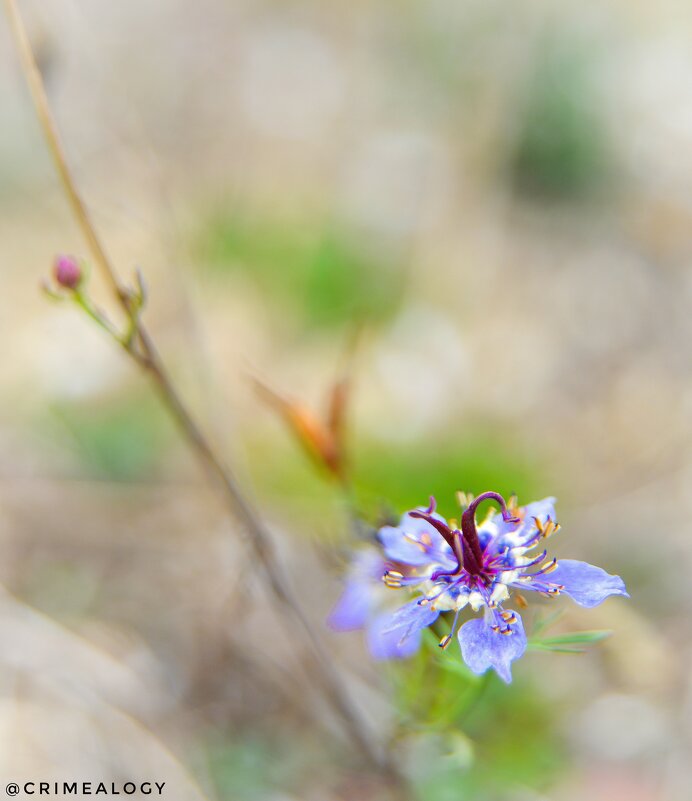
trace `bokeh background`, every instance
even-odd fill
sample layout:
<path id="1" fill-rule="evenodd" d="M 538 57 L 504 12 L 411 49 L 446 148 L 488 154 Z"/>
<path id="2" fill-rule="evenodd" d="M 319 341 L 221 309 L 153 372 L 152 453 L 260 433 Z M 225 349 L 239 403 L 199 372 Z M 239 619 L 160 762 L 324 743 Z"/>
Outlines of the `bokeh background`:
<path id="1" fill-rule="evenodd" d="M 72 164 L 112 256 L 126 277 L 140 264 L 151 288 L 147 319 L 183 392 L 270 522 L 287 571 L 373 731 L 392 747 L 425 799 L 675 801 L 692 798 L 692 680 L 690 454 L 692 289 L 692 15 L 684 3 L 605 0 L 596 4 L 454 0 L 390 2 L 36 0 L 21 3 Z M 46 154 L 5 20 L 0 20 L 0 340 L 3 344 L 0 407 L 0 594 L 0 778 L 166 778 L 167 797 L 254 800 L 380 799 L 384 788 L 358 762 L 312 688 L 304 654 L 275 608 L 222 506 L 143 377 L 76 309 L 50 303 L 37 289 L 56 251 L 86 255 Z M 254 392 L 251 375 L 318 409 L 358 328 L 349 442 L 359 505 L 366 519 L 423 502 L 434 492 L 451 515 L 454 490 L 518 492 L 521 501 L 556 494 L 563 527 L 556 550 L 623 575 L 633 598 L 610 600 L 596 610 L 565 609 L 561 627 L 614 630 L 613 636 L 581 656 L 533 652 L 516 664 L 511 688 L 494 681 L 457 727 L 440 732 L 427 720 L 426 665 L 372 666 L 359 634 L 332 635 L 322 623 L 339 592 L 344 555 L 353 540 L 343 499 Z M 96 274 L 92 292 L 115 315 Z"/>

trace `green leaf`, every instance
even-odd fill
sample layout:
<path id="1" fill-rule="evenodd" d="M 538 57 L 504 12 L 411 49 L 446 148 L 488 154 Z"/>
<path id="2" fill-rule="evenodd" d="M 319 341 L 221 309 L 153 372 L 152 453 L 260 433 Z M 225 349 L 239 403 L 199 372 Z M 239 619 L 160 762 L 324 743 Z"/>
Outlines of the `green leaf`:
<path id="1" fill-rule="evenodd" d="M 549 628 L 561 618 L 564 614 L 563 610 L 557 610 L 547 615 L 547 616 L 536 621 L 533 627 L 534 639 L 537 638 L 537 635 Z"/>
<path id="2" fill-rule="evenodd" d="M 580 653 L 585 650 L 576 646 L 588 645 L 599 642 L 610 636 L 611 632 L 606 630 L 594 630 L 587 631 L 567 633 L 539 639 L 532 639 L 529 643 L 529 647 L 535 650 L 542 650 L 565 653 Z"/>
<path id="3" fill-rule="evenodd" d="M 542 639 L 542 642 L 546 644 L 567 645 L 588 644 L 598 642 L 607 638 L 613 632 L 606 630 L 594 630 L 590 631 L 586 631 L 567 633 Z"/>
<path id="4" fill-rule="evenodd" d="M 578 654 L 585 653 L 585 649 L 581 648 L 571 648 L 548 644 L 541 642 L 536 642 L 532 643 L 529 643 L 529 649 L 531 650 L 548 651 L 556 653 L 563 653 Z"/>

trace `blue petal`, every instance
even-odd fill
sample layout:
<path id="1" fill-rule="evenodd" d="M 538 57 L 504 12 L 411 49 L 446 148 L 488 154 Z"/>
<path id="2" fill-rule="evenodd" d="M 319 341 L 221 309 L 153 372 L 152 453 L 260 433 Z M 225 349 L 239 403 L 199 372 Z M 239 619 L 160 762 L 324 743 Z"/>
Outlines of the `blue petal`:
<path id="1" fill-rule="evenodd" d="M 519 546 L 530 539 L 536 532 L 535 517 L 544 525 L 548 519 L 556 521 L 555 503 L 556 499 L 552 496 L 541 500 L 527 504 L 519 510 L 521 522 L 517 524 L 504 521 L 501 514 L 496 515 L 492 518 L 492 522 L 497 527 L 498 533 L 492 547 L 497 550 L 508 546 L 512 547 Z"/>
<path id="2" fill-rule="evenodd" d="M 400 630 L 393 630 L 385 631 L 392 617 L 390 613 L 384 613 L 374 618 L 367 628 L 366 639 L 372 657 L 377 660 L 400 659 L 410 657 L 420 648 L 421 640 L 421 629 L 416 630 L 402 640 Z"/>
<path id="3" fill-rule="evenodd" d="M 451 559 L 451 550 L 437 530 L 427 521 L 417 518 L 413 518 L 407 513 L 402 516 L 399 526 L 386 526 L 379 530 L 379 537 L 387 557 L 393 561 L 414 566 L 422 566 L 438 562 L 446 556 Z M 418 543 L 425 534 L 429 539 L 430 545 L 426 546 Z M 445 522 L 441 516 L 435 515 L 440 521 Z"/>
<path id="4" fill-rule="evenodd" d="M 519 512 L 519 516 L 522 521 L 518 524 L 508 523 L 504 521 L 501 514 L 494 516 L 493 520 L 503 531 L 512 531 L 516 534 L 521 533 L 528 533 L 535 529 L 535 518 L 539 519 L 544 524 L 549 518 L 554 521 L 556 520 L 555 501 L 557 500 L 553 497 L 548 497 L 528 504 L 524 507 L 520 507 Z"/>
<path id="5" fill-rule="evenodd" d="M 491 668 L 507 683 L 511 683 L 511 662 L 522 656 L 526 649 L 527 642 L 521 618 L 515 613 L 517 621 L 511 625 L 513 635 L 506 635 L 493 631 L 491 624 L 480 618 L 473 619 L 462 626 L 458 634 L 463 659 L 472 672 L 479 675 Z"/>
<path id="6" fill-rule="evenodd" d="M 386 563 L 379 551 L 374 548 L 367 547 L 355 552 L 351 566 L 348 572 L 349 580 L 359 580 L 363 582 L 371 581 L 380 584 L 386 568 Z"/>
<path id="7" fill-rule="evenodd" d="M 430 625 L 436 620 L 439 615 L 438 611 L 432 609 L 430 605 L 423 605 L 414 600 L 390 614 L 382 629 L 383 633 L 398 632 L 398 636 L 402 639 L 406 638 Z"/>
<path id="8" fill-rule="evenodd" d="M 379 538 L 382 543 L 384 551 L 388 558 L 396 562 L 416 566 L 421 566 L 430 562 L 429 558 L 423 550 L 416 544 L 405 538 L 404 532 L 401 528 L 397 527 L 386 526 L 379 530 Z"/>
<path id="9" fill-rule="evenodd" d="M 556 520 L 556 514 L 555 507 L 556 497 L 547 497 L 547 498 L 534 502 L 528 504 L 524 509 L 523 519 L 524 523 L 529 523 L 533 526 L 533 518 L 537 518 L 544 524 L 548 518 L 554 521 Z"/>
<path id="10" fill-rule="evenodd" d="M 385 563 L 380 554 L 374 549 L 367 548 L 356 552 L 348 572 L 348 576 L 343 593 L 330 614 L 327 620 L 328 625 L 336 631 L 348 631 L 363 628 L 374 609 L 376 603 L 377 591 L 381 586 L 381 579 L 385 569 Z"/>
<path id="11" fill-rule="evenodd" d="M 558 561 L 558 567 L 552 573 L 545 577 L 548 582 L 565 586 L 563 592 L 568 595 L 578 604 L 584 607 L 590 608 L 598 605 L 611 595 L 621 595 L 629 598 L 624 582 L 619 576 L 609 574 L 600 568 L 581 561 L 564 559 Z"/>
<path id="12" fill-rule="evenodd" d="M 330 627 L 337 631 L 349 631 L 363 628 L 371 613 L 374 603 L 372 588 L 363 582 L 351 581 L 346 584 L 344 591 L 329 615 L 327 622 Z"/>

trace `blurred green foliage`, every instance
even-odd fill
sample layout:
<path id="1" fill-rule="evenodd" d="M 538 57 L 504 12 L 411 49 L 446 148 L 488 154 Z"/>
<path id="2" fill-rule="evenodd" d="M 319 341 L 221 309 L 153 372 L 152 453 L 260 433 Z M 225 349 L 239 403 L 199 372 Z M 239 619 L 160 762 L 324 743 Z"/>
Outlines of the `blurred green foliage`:
<path id="1" fill-rule="evenodd" d="M 392 443 L 362 438 L 351 447 L 355 501 L 363 518 L 373 524 L 379 524 L 389 517 L 397 519 L 403 511 L 427 503 L 430 495 L 435 495 L 440 513 L 449 517 L 459 516 L 456 491 L 470 492 L 476 495 L 491 488 L 507 496 L 516 493 L 521 501 L 532 501 L 547 494 L 543 463 L 536 449 L 528 450 L 509 433 L 478 424 L 469 435 L 450 438 L 432 438 L 424 443 L 418 442 Z M 343 517 L 344 500 L 337 485 L 305 456 L 290 434 L 277 422 L 273 438 L 265 434 L 246 440 L 249 469 L 253 482 L 265 503 L 279 506 L 282 514 L 294 514 L 301 523 L 301 529 L 320 539 L 329 535 L 335 541 L 346 534 Z"/>
<path id="2" fill-rule="evenodd" d="M 148 476 L 160 463 L 163 451 L 173 435 L 173 429 L 157 398 L 146 390 L 141 393 L 119 393 L 114 396 L 94 400 L 65 403 L 52 407 L 53 411 L 69 434 L 76 454 L 89 471 L 106 478 L 117 480 L 136 480 Z"/>
<path id="3" fill-rule="evenodd" d="M 467 732 L 477 744 L 477 758 L 468 774 L 466 782 L 470 793 L 479 792 L 483 798 L 504 798 L 508 788 L 528 787 L 543 790 L 553 782 L 564 766 L 566 756 L 556 730 L 556 714 L 534 683 L 517 679 L 510 687 L 493 677 L 489 683 L 487 692 L 467 721 Z"/>
<path id="4" fill-rule="evenodd" d="M 277 779 L 277 762 L 272 753 L 268 743 L 258 738 L 247 736 L 240 742 L 227 741 L 220 737 L 209 744 L 206 750 L 207 761 L 210 774 L 218 791 L 218 798 L 238 798 L 244 801 L 262 801 L 271 793 Z"/>
<path id="5" fill-rule="evenodd" d="M 289 731 L 279 721 L 270 732 L 265 727 L 243 728 L 242 732 L 229 732 L 217 731 L 204 742 L 199 756 L 214 785 L 216 798 L 243 801 L 265 801 L 270 798 L 291 797 L 300 797 L 301 789 L 311 784 L 333 783 L 334 777 L 329 774 L 329 765 L 333 766 L 338 757 L 323 737 L 318 743 L 307 729 L 301 732 Z"/>
<path id="6" fill-rule="evenodd" d="M 362 515 L 375 524 L 390 514 L 397 518 L 403 510 L 426 504 L 430 495 L 435 495 L 441 514 L 449 516 L 459 516 L 456 494 L 459 490 L 476 494 L 492 488 L 508 496 L 515 491 L 521 501 L 531 501 L 546 494 L 540 455 L 534 450 L 529 453 L 520 443 L 513 441 L 510 434 L 475 425 L 474 432 L 462 437 L 434 439 L 425 442 L 387 443 L 371 439 L 362 439 L 355 443 L 351 451 L 356 498 Z M 334 508 L 339 489 L 307 459 L 290 434 L 277 425 L 275 438 L 258 437 L 247 442 L 249 465 L 255 485 L 267 503 L 280 503 L 283 510 L 294 509 L 306 528 L 320 521 L 320 531 L 339 524 L 339 510 Z"/>
<path id="7" fill-rule="evenodd" d="M 403 272 L 400 265 L 367 247 L 343 226 L 330 222 L 318 222 L 302 225 L 233 210 L 215 213 L 203 225 L 197 239 L 201 258 L 215 273 L 223 275 L 234 274 L 251 281 L 260 291 L 264 300 L 281 306 L 283 316 L 291 309 L 307 327 L 327 329 L 368 321 L 377 322 L 389 318 L 398 307 L 403 292 Z"/>
<path id="8" fill-rule="evenodd" d="M 475 425 L 474 430 L 465 435 L 435 439 L 424 443 L 388 444 L 377 442 L 361 443 L 356 451 L 356 480 L 364 499 L 373 498 L 384 500 L 399 511 L 427 503 L 429 495 L 435 495 L 441 514 L 450 516 L 459 515 L 455 494 L 459 490 L 477 495 L 491 489 L 508 496 L 515 492 L 521 500 L 532 500 L 540 495 L 543 488 L 539 458 L 536 454 L 530 455 L 508 436 L 500 436 L 494 427 L 492 431 Z"/>
<path id="9" fill-rule="evenodd" d="M 554 727 L 554 715 L 537 688 L 516 670 L 515 680 L 511 686 L 506 685 L 491 672 L 480 677 L 471 673 L 462 662 L 455 642 L 444 652 L 440 651 L 435 634 L 426 630 L 422 649 L 412 659 L 388 666 L 400 718 L 400 731 L 412 752 L 413 780 L 418 789 L 420 798 L 426 801 L 456 801 L 461 798 L 505 799 L 508 789 L 528 788 L 540 789 L 549 785 L 563 764 L 563 751 Z M 416 764 L 415 752 L 425 750 L 425 759 Z M 430 753 L 430 742 L 437 744 Z"/>
<path id="10" fill-rule="evenodd" d="M 592 54 L 563 37 L 546 42 L 538 54 L 530 74 L 517 121 L 517 134 L 511 161 L 514 183 L 519 190 L 529 194 L 571 198 L 592 194 L 603 185 L 609 174 L 608 136 L 595 91 Z"/>

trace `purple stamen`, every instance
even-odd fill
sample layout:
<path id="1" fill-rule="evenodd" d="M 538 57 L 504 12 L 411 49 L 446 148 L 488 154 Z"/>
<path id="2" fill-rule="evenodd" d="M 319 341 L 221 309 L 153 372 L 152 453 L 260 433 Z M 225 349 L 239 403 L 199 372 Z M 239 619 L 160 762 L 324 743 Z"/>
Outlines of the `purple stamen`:
<path id="1" fill-rule="evenodd" d="M 546 558 L 547 554 L 547 548 L 542 553 L 525 564 L 519 566 L 522 571 L 524 571 L 528 568 L 538 564 L 542 562 Z M 508 569 L 515 569 L 516 566 L 513 566 Z"/>

